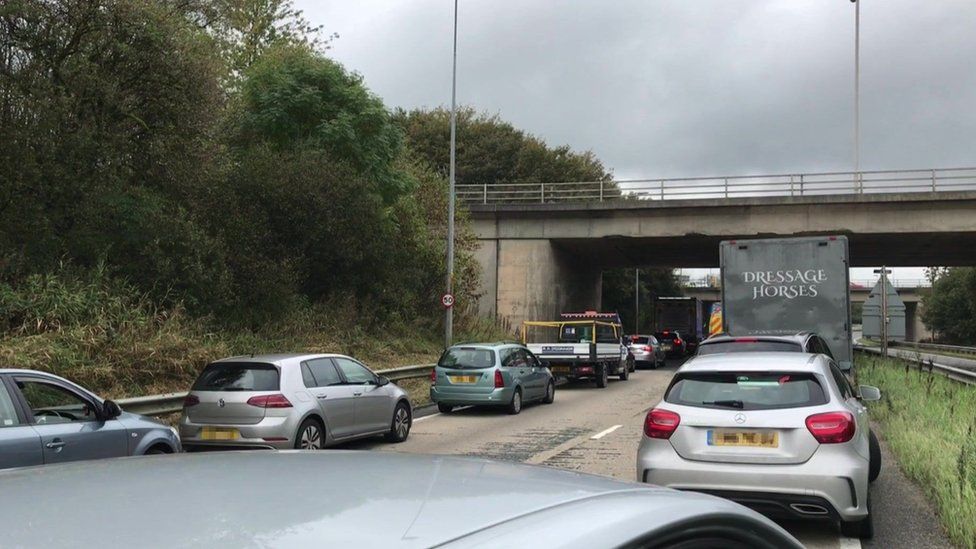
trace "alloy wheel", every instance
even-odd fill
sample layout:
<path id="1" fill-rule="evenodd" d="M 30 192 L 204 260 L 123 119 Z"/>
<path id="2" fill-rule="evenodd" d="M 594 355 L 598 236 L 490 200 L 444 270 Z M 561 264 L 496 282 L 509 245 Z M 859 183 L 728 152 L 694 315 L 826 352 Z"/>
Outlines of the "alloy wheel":
<path id="1" fill-rule="evenodd" d="M 317 450 L 322 448 L 321 433 L 317 425 L 309 425 L 302 431 L 301 440 L 301 449 L 312 450 Z"/>
<path id="2" fill-rule="evenodd" d="M 398 437 L 401 439 L 406 439 L 410 426 L 409 415 L 405 407 L 401 406 L 397 408 L 397 410 L 394 419 L 394 428 Z"/>

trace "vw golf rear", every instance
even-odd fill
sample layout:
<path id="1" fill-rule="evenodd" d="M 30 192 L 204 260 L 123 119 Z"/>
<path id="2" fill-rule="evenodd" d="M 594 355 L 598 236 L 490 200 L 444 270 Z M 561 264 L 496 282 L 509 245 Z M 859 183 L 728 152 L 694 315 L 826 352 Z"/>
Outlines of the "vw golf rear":
<path id="1" fill-rule="evenodd" d="M 737 353 L 702 356 L 689 361 L 677 372 L 662 401 L 647 414 L 637 462 L 637 476 L 640 481 L 726 497 L 774 517 L 839 520 L 846 535 L 868 538 L 873 534 L 867 486 L 880 469 L 880 455 L 873 451 L 867 410 L 860 401 L 881 398 L 878 389 L 862 385 L 859 398 L 835 363 L 826 356 L 803 353 Z"/>

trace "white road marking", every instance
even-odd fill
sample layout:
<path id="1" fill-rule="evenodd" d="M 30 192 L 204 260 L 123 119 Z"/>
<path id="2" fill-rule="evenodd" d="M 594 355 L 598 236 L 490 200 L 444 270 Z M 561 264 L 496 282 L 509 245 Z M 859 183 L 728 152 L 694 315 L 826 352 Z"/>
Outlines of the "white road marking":
<path id="1" fill-rule="evenodd" d="M 839 549 L 861 549 L 862 545 L 860 539 L 854 538 L 845 537 L 841 537 L 839 541 Z"/>
<path id="2" fill-rule="evenodd" d="M 615 425 L 611 427 L 594 435 L 590 437 L 593 440 L 597 440 L 609 434 L 623 426 L 621 425 Z"/>
<path id="3" fill-rule="evenodd" d="M 435 413 L 418 418 L 412 420 L 413 423 L 419 422 L 433 417 L 443 415 L 439 412 Z M 460 407 L 454 408 L 454 411 L 459 411 L 474 407 L 472 406 L 462 406 Z"/>

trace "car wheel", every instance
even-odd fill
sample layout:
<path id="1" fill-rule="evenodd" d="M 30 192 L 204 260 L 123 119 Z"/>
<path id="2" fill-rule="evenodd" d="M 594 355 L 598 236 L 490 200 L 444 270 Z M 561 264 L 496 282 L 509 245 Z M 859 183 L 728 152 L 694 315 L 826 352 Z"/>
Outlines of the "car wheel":
<path id="1" fill-rule="evenodd" d="M 447 414 L 451 413 L 453 411 L 454 407 L 453 405 L 438 403 L 437 406 L 440 413 Z"/>
<path id="2" fill-rule="evenodd" d="M 882 459 L 879 441 L 873 432 L 869 431 L 869 474 L 868 476 L 869 482 L 874 482 L 880 475 L 882 463 Z"/>
<path id="3" fill-rule="evenodd" d="M 391 424 L 391 429 L 386 438 L 389 442 L 399 443 L 407 440 L 412 423 L 410 408 L 406 403 L 401 401 L 397 405 L 394 412 Z"/>
<path id="4" fill-rule="evenodd" d="M 852 538 L 865 539 L 871 539 L 874 533 L 873 526 L 873 518 L 871 512 L 871 501 L 869 496 L 867 501 L 868 515 L 863 519 L 855 521 L 843 521 L 841 524 L 841 531 L 844 536 Z"/>
<path id="5" fill-rule="evenodd" d="M 509 414 L 514 415 L 519 414 L 522 408 L 522 395 L 520 389 L 516 388 L 513 394 L 512 399 L 509 404 L 507 410 Z"/>
<path id="6" fill-rule="evenodd" d="M 599 371 L 598 376 L 599 376 L 596 381 L 596 386 L 599 388 L 603 388 L 607 387 L 608 383 L 608 367 L 604 364 L 598 366 Z"/>
<path id="7" fill-rule="evenodd" d="M 320 423 L 316 419 L 308 418 L 301 423 L 297 434 L 295 444 L 295 449 L 312 450 L 318 450 L 323 448 L 324 444 L 323 429 Z"/>
<path id="8" fill-rule="evenodd" d="M 167 454 L 172 453 L 158 446 L 155 446 L 146 451 L 144 455 L 154 455 Z"/>
<path id="9" fill-rule="evenodd" d="M 635 360 L 633 356 L 629 356 L 627 361 L 629 369 L 630 372 L 634 372 L 637 370 L 636 363 L 636 358 Z"/>
<path id="10" fill-rule="evenodd" d="M 554 402 L 555 384 L 553 380 L 550 380 L 547 385 L 545 397 L 542 401 L 545 404 L 550 404 Z"/>
<path id="11" fill-rule="evenodd" d="M 622 361 L 619 367 L 620 372 L 618 377 L 622 381 L 626 381 L 629 377 L 629 370 L 628 366 L 625 361 Z"/>

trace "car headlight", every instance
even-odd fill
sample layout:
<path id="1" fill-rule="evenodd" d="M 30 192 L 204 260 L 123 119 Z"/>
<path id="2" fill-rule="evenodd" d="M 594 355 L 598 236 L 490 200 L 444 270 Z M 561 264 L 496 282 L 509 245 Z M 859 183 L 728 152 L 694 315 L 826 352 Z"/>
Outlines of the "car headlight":
<path id="1" fill-rule="evenodd" d="M 175 439 L 179 440 L 180 439 L 179 432 L 176 428 L 170 426 L 169 429 L 173 435 Z"/>

